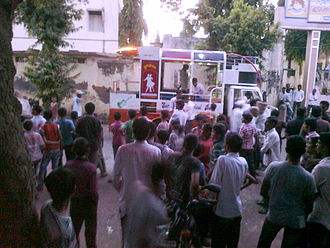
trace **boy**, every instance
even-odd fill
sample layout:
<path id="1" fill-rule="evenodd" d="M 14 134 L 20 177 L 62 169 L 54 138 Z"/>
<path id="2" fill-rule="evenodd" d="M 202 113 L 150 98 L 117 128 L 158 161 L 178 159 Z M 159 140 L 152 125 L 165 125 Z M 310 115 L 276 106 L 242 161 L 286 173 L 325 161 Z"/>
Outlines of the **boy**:
<path id="1" fill-rule="evenodd" d="M 162 110 L 161 113 L 161 121 L 158 125 L 157 127 L 157 131 L 162 130 L 170 131 L 169 130 L 169 124 L 168 120 L 169 116 L 169 112 L 166 110 Z"/>
<path id="2" fill-rule="evenodd" d="M 200 138 L 199 143 L 201 147 L 201 152 L 198 158 L 204 165 L 206 170 L 207 175 L 209 173 L 209 169 L 210 157 L 211 150 L 213 146 L 213 142 L 211 137 L 212 133 L 212 124 L 207 123 L 203 125 L 203 129 L 202 134 Z"/>
<path id="3" fill-rule="evenodd" d="M 70 201 L 75 191 L 75 176 L 66 168 L 60 168 L 50 173 L 45 180 L 46 187 L 52 199 L 46 202 L 41 209 L 40 220 L 42 235 L 42 247 L 55 247 L 78 248 L 77 240 L 69 212 Z"/>
<path id="4" fill-rule="evenodd" d="M 37 169 L 38 171 L 38 166 L 42 158 L 42 150 L 45 146 L 45 144 L 40 134 L 37 132 L 32 131 L 33 125 L 32 121 L 30 120 L 25 120 L 23 124 L 23 126 L 25 130 L 24 135 L 28 148 L 34 169 L 34 177 L 36 177 Z"/>
<path id="5" fill-rule="evenodd" d="M 33 126 L 32 131 L 39 132 L 41 127 L 46 123 L 46 122 L 45 118 L 41 116 L 42 108 L 38 105 L 34 105 L 32 109 L 32 114 L 33 116 L 31 120 L 33 124 Z"/>
<path id="6" fill-rule="evenodd" d="M 217 120 L 217 116 L 218 116 L 216 112 L 215 111 L 217 107 L 218 106 L 214 103 L 212 103 L 210 107 L 212 112 L 211 113 L 211 117 L 210 115 L 211 122 L 212 124 L 216 124 Z"/>
<path id="7" fill-rule="evenodd" d="M 172 115 L 170 120 L 170 124 L 172 120 L 179 120 L 181 126 L 184 128 L 186 124 L 187 119 L 187 115 L 186 114 L 183 110 L 184 106 L 184 102 L 183 100 L 180 100 L 176 101 L 176 109 Z"/>
<path id="8" fill-rule="evenodd" d="M 313 210 L 308 219 L 309 240 L 311 248 L 316 247 L 324 248 L 326 247 L 330 247 L 330 220 L 329 216 L 330 210 L 330 148 L 330 132 L 326 133 L 321 133 L 319 141 L 317 147 L 317 151 L 321 154 L 323 158 L 315 168 L 313 169 L 312 174 L 314 176 L 317 189 L 318 189 L 318 193 L 313 205 Z"/>
<path id="9" fill-rule="evenodd" d="M 242 203 L 239 195 L 241 190 L 256 181 L 248 173 L 248 165 L 245 159 L 238 154 L 242 146 L 243 140 L 237 133 L 230 133 L 226 135 L 225 142 L 225 151 L 228 153 L 219 157 L 217 161 L 211 177 L 210 182 L 221 186 L 221 192 L 219 196 L 217 207 L 215 212 L 213 229 L 212 230 L 212 248 L 223 247 L 237 247 L 239 240 L 242 209 Z"/>
<path id="10" fill-rule="evenodd" d="M 317 120 L 313 118 L 309 118 L 305 120 L 303 126 L 303 131 L 308 134 L 305 137 L 305 141 L 308 142 L 309 142 L 312 137 L 319 137 L 319 135 L 316 131 L 317 127 Z"/>
<path id="11" fill-rule="evenodd" d="M 124 131 L 125 139 L 126 144 L 134 142 L 133 132 L 133 128 L 132 128 L 134 120 L 137 114 L 135 110 L 131 109 L 128 110 L 128 115 L 130 120 L 125 122 L 122 126 L 122 130 Z"/>
<path id="12" fill-rule="evenodd" d="M 179 120 L 177 119 L 175 119 L 171 121 L 171 127 L 172 131 L 169 137 L 169 141 L 168 143 L 170 148 L 175 151 L 180 152 L 181 152 L 183 146 L 183 142 L 185 137 L 183 126 L 181 126 Z"/>
<path id="13" fill-rule="evenodd" d="M 240 156 L 244 157 L 246 160 L 249 166 L 249 171 L 252 176 L 256 175 L 254 163 L 254 140 L 258 141 L 257 133 L 258 133 L 256 128 L 254 124 L 251 123 L 251 122 L 253 118 L 252 114 L 247 111 L 243 113 L 242 119 L 243 125 L 240 129 L 239 134 L 242 138 L 243 141 L 241 150 L 240 151 Z"/>
<path id="14" fill-rule="evenodd" d="M 109 130 L 109 131 L 113 133 L 112 144 L 114 156 L 114 159 L 119 148 L 123 143 L 124 145 L 124 137 L 123 132 L 121 128 L 123 123 L 121 121 L 121 115 L 119 112 L 115 112 L 114 116 L 115 122 L 110 125 Z"/>
<path id="15" fill-rule="evenodd" d="M 219 123 L 219 124 L 214 125 L 213 128 L 212 132 L 213 140 L 214 144 L 211 150 L 210 163 L 209 168 L 210 166 L 210 172 L 212 172 L 219 156 L 224 154 L 224 150 L 223 152 L 224 146 L 224 139 L 226 132 L 226 127 L 222 124 Z"/>
<path id="16" fill-rule="evenodd" d="M 205 122 L 205 116 L 201 114 L 198 114 L 195 118 L 195 119 L 197 122 L 197 126 L 192 129 L 191 132 L 191 133 L 196 135 L 199 138 L 201 136 L 203 125 Z"/>
<path id="17" fill-rule="evenodd" d="M 142 118 L 146 119 L 146 120 L 151 122 L 151 121 L 147 116 L 149 112 L 148 113 L 148 108 L 146 106 L 142 106 L 140 109 L 140 114 L 142 115 L 138 118 Z"/>
<path id="18" fill-rule="evenodd" d="M 74 131 L 75 127 L 73 121 L 66 118 L 67 112 L 67 110 L 63 107 L 58 110 L 59 121 L 58 119 L 54 122 L 59 125 L 62 138 L 63 138 L 63 148 L 65 151 L 66 161 L 68 161 L 74 159 L 74 154 L 72 150 L 73 138 L 72 132 Z"/>
<path id="19" fill-rule="evenodd" d="M 168 141 L 169 137 L 169 132 L 161 129 L 157 133 L 158 142 L 159 142 L 161 146 L 157 147 L 161 149 L 161 155 L 163 160 L 167 160 L 169 156 L 169 155 L 173 153 L 173 150 L 171 148 L 170 149 L 166 143 Z"/>
<path id="20" fill-rule="evenodd" d="M 127 244 L 126 248 L 135 248 L 139 247 L 143 248 L 162 247 L 160 243 L 161 239 L 159 231 L 157 231 L 157 226 L 165 224 L 169 222 L 165 205 L 161 198 L 165 193 L 163 185 L 167 169 L 166 164 L 157 162 L 151 166 L 151 176 L 152 186 L 146 186 L 139 181 L 133 183 L 136 189 L 130 203 L 128 216 L 128 227 Z"/>
<path id="21" fill-rule="evenodd" d="M 38 179 L 38 183 L 37 190 L 42 192 L 43 188 L 43 184 L 44 178 L 47 172 L 47 167 L 50 161 L 52 162 L 52 169 L 55 170 L 59 165 L 61 154 L 60 147 L 61 139 L 61 135 L 59 130 L 58 125 L 52 122 L 52 114 L 51 110 L 44 110 L 44 118 L 46 119 L 46 123 L 42 127 L 41 131 L 44 141 L 46 145 L 44 151 L 43 156 L 40 167 Z"/>
<path id="22" fill-rule="evenodd" d="M 71 202 L 71 208 L 70 212 L 72 217 L 73 224 L 75 232 L 78 238 L 83 223 L 85 222 L 85 236 L 87 248 L 96 248 L 97 213 L 98 195 L 96 172 L 96 165 L 89 162 L 88 159 L 89 143 L 85 138 L 81 137 L 74 140 L 73 149 L 77 156 L 75 160 L 68 161 L 65 167 L 70 169 L 75 177 L 77 187 Z"/>
<path id="23" fill-rule="evenodd" d="M 284 233 L 281 247 L 299 247 L 299 243 L 304 231 L 306 224 L 306 217 L 312 210 L 313 202 L 316 192 L 315 182 L 313 176 L 300 165 L 301 156 L 305 153 L 305 142 L 301 136 L 293 135 L 288 138 L 287 142 L 286 151 L 288 154 L 288 160 L 284 162 L 275 162 L 269 165 L 266 170 L 260 193 L 269 203 L 269 207 L 266 218 L 264 222 L 258 243 L 258 248 L 266 248 L 271 247 L 272 242 L 280 230 L 284 227 Z"/>

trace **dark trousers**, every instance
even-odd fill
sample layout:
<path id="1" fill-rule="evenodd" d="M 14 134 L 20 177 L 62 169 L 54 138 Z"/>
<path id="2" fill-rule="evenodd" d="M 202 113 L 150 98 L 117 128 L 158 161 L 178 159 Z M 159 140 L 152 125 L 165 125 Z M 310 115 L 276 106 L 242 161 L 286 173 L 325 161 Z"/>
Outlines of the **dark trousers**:
<path id="1" fill-rule="evenodd" d="M 106 167 L 105 160 L 103 154 L 102 148 L 100 148 L 98 155 L 97 166 L 100 170 L 101 171 L 101 175 L 106 175 Z"/>
<path id="2" fill-rule="evenodd" d="M 85 223 L 85 236 L 87 248 L 96 248 L 96 242 L 97 220 L 97 208 L 98 202 L 94 200 L 88 200 L 73 198 L 71 202 L 71 207 L 70 212 L 74 228 L 78 241 L 79 243 L 79 234 L 83 223 Z"/>
<path id="3" fill-rule="evenodd" d="M 113 149 L 114 159 L 115 159 L 117 152 L 120 146 L 116 145 L 112 145 Z"/>
<path id="4" fill-rule="evenodd" d="M 126 239 L 128 226 L 127 215 L 123 216 L 125 217 L 121 217 L 121 222 L 122 238 L 122 246 L 120 247 L 124 248 L 126 245 Z"/>
<path id="5" fill-rule="evenodd" d="M 310 248 L 326 248 L 330 247 L 330 232 L 326 227 L 321 224 L 312 222 L 311 222 L 307 224 L 308 236 Z"/>
<path id="6" fill-rule="evenodd" d="M 73 151 L 73 145 L 66 145 L 68 146 L 64 146 L 65 155 L 66 157 L 66 161 L 73 160 L 75 159 L 75 153 Z"/>
<path id="7" fill-rule="evenodd" d="M 302 235 L 304 231 L 304 229 L 291 228 L 291 227 L 284 226 L 273 223 L 266 219 L 263 225 L 257 248 L 270 248 L 272 243 L 276 236 L 279 231 L 283 228 L 284 228 L 284 233 L 281 248 L 295 248 L 299 247 L 299 243 Z"/>
<path id="8" fill-rule="evenodd" d="M 302 102 L 294 102 L 293 107 L 293 115 L 295 115 L 297 109 L 300 107 L 301 103 Z"/>
<path id="9" fill-rule="evenodd" d="M 248 164 L 249 168 L 249 172 L 252 176 L 256 176 L 254 160 L 255 152 L 254 154 L 254 149 L 241 149 L 239 153 L 240 155 L 241 156 L 245 158 Z"/>
<path id="10" fill-rule="evenodd" d="M 238 245 L 240 233 L 240 228 L 241 216 L 236 217 L 232 218 L 222 218 L 218 216 L 214 215 L 213 219 L 211 235 L 212 236 L 212 240 L 211 247 L 214 248 L 236 248 Z"/>
<path id="11" fill-rule="evenodd" d="M 186 121 L 185 130 L 186 135 L 187 134 L 191 132 L 192 128 L 193 120 L 188 120 Z"/>

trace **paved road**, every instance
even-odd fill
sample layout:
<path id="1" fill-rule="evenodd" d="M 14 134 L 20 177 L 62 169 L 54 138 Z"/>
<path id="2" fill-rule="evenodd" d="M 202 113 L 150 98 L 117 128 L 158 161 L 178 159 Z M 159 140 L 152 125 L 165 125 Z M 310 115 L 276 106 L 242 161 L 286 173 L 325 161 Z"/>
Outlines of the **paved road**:
<path id="1" fill-rule="evenodd" d="M 121 248 L 121 239 L 120 220 L 118 215 L 117 206 L 118 195 L 111 183 L 108 183 L 109 176 L 105 178 L 99 178 L 98 183 L 100 199 L 98 209 L 98 227 L 97 240 L 98 248 Z M 258 214 L 258 207 L 255 203 L 259 198 L 260 185 L 252 185 L 241 192 L 241 197 L 244 205 L 244 209 L 241 227 L 241 233 L 240 237 L 239 248 L 255 248 L 257 243 L 265 216 Z M 112 171 L 114 161 L 113 160 L 113 153 L 111 143 L 111 137 L 106 126 L 104 126 L 104 138 L 105 142 L 103 150 L 106 162 L 108 173 Z M 39 213 L 42 203 L 49 199 L 49 194 L 45 190 L 39 193 L 39 198 L 36 205 Z M 282 238 L 282 232 L 280 232 L 273 243 L 272 248 L 280 247 L 280 241 Z M 86 248 L 83 232 L 84 234 L 84 228 L 80 234 L 81 248 Z"/>

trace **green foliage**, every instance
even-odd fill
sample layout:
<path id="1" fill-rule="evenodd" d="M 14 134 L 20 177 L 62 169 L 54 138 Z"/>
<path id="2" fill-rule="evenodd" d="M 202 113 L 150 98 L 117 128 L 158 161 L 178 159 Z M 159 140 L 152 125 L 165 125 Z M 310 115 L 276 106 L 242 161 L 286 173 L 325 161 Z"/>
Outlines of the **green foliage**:
<path id="1" fill-rule="evenodd" d="M 208 36 L 206 42 L 203 46 L 204 49 L 217 50 L 223 50 L 244 55 L 250 55 L 262 57 L 262 51 L 266 49 L 271 49 L 273 45 L 277 41 L 280 36 L 277 25 L 273 25 L 273 20 L 274 6 L 268 4 L 257 7 L 261 5 L 261 1 L 245 1 L 241 0 L 227 1 L 205 0 L 201 0 L 196 8 L 191 11 L 191 15 L 184 21 L 185 33 L 186 36 L 192 35 L 202 27 Z"/>
<path id="2" fill-rule="evenodd" d="M 142 38 L 143 32 L 146 36 L 147 32 L 147 25 L 143 17 L 143 0 L 124 0 L 123 2 L 124 6 L 120 14 L 119 27 L 119 46 L 126 46 L 128 45 L 133 46 L 138 46 L 142 45 Z"/>
<path id="3" fill-rule="evenodd" d="M 56 97 L 59 102 L 73 93 L 74 89 L 74 83 L 73 79 L 79 75 L 70 76 L 75 67 L 71 65 L 69 59 L 59 52 L 59 47 L 64 47 L 68 45 L 64 39 L 69 33 L 75 30 L 74 24 L 74 20 L 80 20 L 83 11 L 75 9 L 74 0 L 23 0 L 16 13 L 16 18 L 18 22 L 22 22 L 27 29 L 30 35 L 37 39 L 36 45 L 41 44 L 43 49 L 39 52 L 33 52 L 31 57 L 28 60 L 29 66 L 25 68 L 24 74 L 32 84 L 34 84 L 38 89 L 37 97 L 41 98 L 45 106 L 50 102 L 51 97 Z"/>
<path id="4" fill-rule="evenodd" d="M 70 96 L 74 91 L 74 80 L 79 74 L 74 75 L 70 76 L 71 72 L 76 68 L 76 65 L 70 63 L 70 59 L 59 52 L 50 52 L 46 51 L 34 52 L 32 50 L 33 54 L 29 59 L 29 66 L 25 67 L 24 75 L 28 78 L 30 82 L 38 88 L 37 97 L 41 99 L 46 106 L 50 103 L 51 97 L 56 97 L 59 103 L 65 98 Z"/>
<path id="5" fill-rule="evenodd" d="M 182 0 L 160 0 L 161 4 L 166 7 L 172 11 L 177 11 L 179 10 L 182 3 Z"/>
<path id="6" fill-rule="evenodd" d="M 294 61 L 296 61 L 300 66 L 305 59 L 306 50 L 307 38 L 307 31 L 297 30 L 288 30 L 288 31 L 285 37 L 284 50 L 285 48 L 285 54 L 289 62 Z"/>
<path id="7" fill-rule="evenodd" d="M 286 35 L 285 38 L 285 45 L 284 43 L 285 54 L 289 62 L 290 61 L 294 61 L 300 65 L 304 62 L 306 54 L 307 38 L 307 31 L 299 30 L 289 30 Z M 330 32 L 321 32 L 320 47 L 320 51 L 321 53 L 330 54 Z"/>
<path id="8" fill-rule="evenodd" d="M 321 52 L 326 54 L 330 54 L 330 32 L 323 32 L 322 30 L 321 35 L 320 46 L 320 50 Z"/>
<path id="9" fill-rule="evenodd" d="M 16 17 L 18 21 L 24 24 L 31 36 L 36 37 L 37 41 L 37 44 L 42 44 L 43 49 L 53 50 L 56 51 L 58 47 L 63 47 L 68 45 L 63 39 L 66 35 L 75 30 L 73 21 L 81 19 L 82 11 L 75 9 L 75 5 L 73 0 L 24 0 L 19 6 Z"/>

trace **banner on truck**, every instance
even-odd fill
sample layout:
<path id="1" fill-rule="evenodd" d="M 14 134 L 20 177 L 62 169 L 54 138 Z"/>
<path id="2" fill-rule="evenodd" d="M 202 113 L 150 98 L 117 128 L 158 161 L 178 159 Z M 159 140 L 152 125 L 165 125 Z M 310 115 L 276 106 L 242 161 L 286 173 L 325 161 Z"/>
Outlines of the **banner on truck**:
<path id="1" fill-rule="evenodd" d="M 158 95 L 158 86 L 159 66 L 159 61 L 151 61 L 143 60 L 142 63 L 141 84 L 141 98 L 144 99 L 157 99 Z"/>

